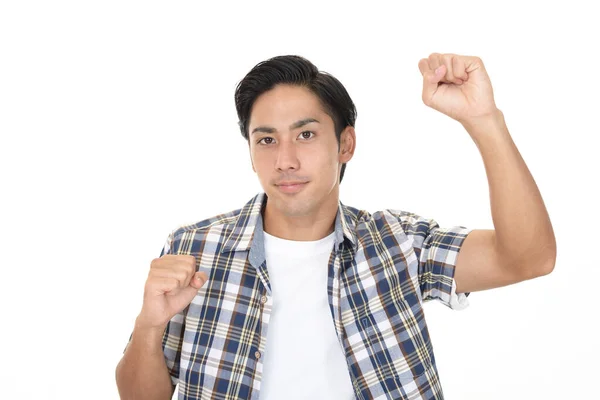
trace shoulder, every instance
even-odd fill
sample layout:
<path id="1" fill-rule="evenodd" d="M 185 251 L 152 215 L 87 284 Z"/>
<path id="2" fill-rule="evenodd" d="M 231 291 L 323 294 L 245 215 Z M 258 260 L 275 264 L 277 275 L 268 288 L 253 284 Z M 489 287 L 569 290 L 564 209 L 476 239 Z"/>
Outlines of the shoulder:
<path id="1" fill-rule="evenodd" d="M 365 211 L 359 213 L 366 213 L 358 215 L 368 215 L 367 220 L 378 221 L 385 221 L 389 224 L 399 224 L 406 235 L 416 235 L 425 234 L 434 228 L 438 227 L 438 223 L 433 219 L 424 217 L 416 213 L 409 211 L 397 209 L 383 209 L 385 210 L 376 211 L 370 214 Z"/>
<path id="2" fill-rule="evenodd" d="M 176 243 L 184 240 L 191 241 L 199 241 L 206 240 L 210 235 L 214 235 L 215 238 L 223 239 L 224 236 L 233 229 L 242 211 L 242 208 L 216 215 L 196 222 L 179 225 L 174 229 L 172 231 L 169 238 L 171 242 Z"/>
<path id="3" fill-rule="evenodd" d="M 350 206 L 344 206 L 344 213 L 351 218 L 358 231 L 365 229 L 370 232 L 376 231 L 387 230 L 397 233 L 401 232 L 409 236 L 419 236 L 426 237 L 431 231 L 439 226 L 435 219 L 426 218 L 416 213 L 409 211 L 397 209 L 385 209 L 372 212 L 355 208 Z"/>
<path id="4" fill-rule="evenodd" d="M 433 219 L 424 217 L 413 212 L 393 209 L 387 209 L 383 211 L 390 214 L 397 219 L 406 234 L 413 235 L 425 234 L 434 228 L 438 226 L 437 222 Z"/>
<path id="5" fill-rule="evenodd" d="M 375 220 L 388 219 L 392 219 L 400 223 L 404 226 L 408 227 L 412 225 L 435 224 L 433 219 L 426 218 L 420 215 L 410 211 L 389 208 L 372 212 L 362 209 L 343 204 L 343 211 L 346 216 L 358 223 L 363 222 L 371 222 Z"/>

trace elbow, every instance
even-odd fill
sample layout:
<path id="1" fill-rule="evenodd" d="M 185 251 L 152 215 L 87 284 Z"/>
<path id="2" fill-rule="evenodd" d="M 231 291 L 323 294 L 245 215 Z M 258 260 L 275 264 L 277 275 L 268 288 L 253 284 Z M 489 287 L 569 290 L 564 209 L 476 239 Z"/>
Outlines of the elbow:
<path id="1" fill-rule="evenodd" d="M 555 266 L 555 262 L 549 262 L 549 261 L 542 264 L 532 272 L 532 278 L 535 278 L 544 276 L 548 275 L 553 272 Z"/>
<path id="2" fill-rule="evenodd" d="M 555 267 L 557 255 L 556 248 L 555 244 L 550 248 L 545 249 L 543 256 L 538 258 L 537 262 L 532 263 L 533 267 L 530 268 L 531 272 L 531 278 L 534 278 L 548 275 L 553 272 Z"/>
<path id="3" fill-rule="evenodd" d="M 542 244 L 542 247 L 539 247 L 529 254 L 536 254 L 530 258 L 530 265 L 532 270 L 533 277 L 539 277 L 548 275 L 554 271 L 557 257 L 557 248 L 555 236 L 553 233 L 541 237 L 537 244 Z"/>
<path id="4" fill-rule="evenodd" d="M 547 247 L 545 252 L 546 256 L 543 259 L 541 270 L 542 275 L 547 275 L 554 271 L 557 257 L 557 248 L 554 236 L 551 245 Z"/>
<path id="5" fill-rule="evenodd" d="M 530 250 L 525 253 L 529 256 L 521 258 L 521 260 L 512 264 L 517 267 L 518 275 L 520 276 L 519 281 L 528 280 L 548 275 L 554 271 L 556 260 L 556 245 L 554 244 L 545 247 L 540 252 L 539 248 L 536 250 Z"/>
<path id="6" fill-rule="evenodd" d="M 539 276 L 542 276 L 550 274 L 554 270 L 556 262 L 556 255 L 554 255 L 554 256 L 544 263 L 540 269 L 541 275 Z"/>

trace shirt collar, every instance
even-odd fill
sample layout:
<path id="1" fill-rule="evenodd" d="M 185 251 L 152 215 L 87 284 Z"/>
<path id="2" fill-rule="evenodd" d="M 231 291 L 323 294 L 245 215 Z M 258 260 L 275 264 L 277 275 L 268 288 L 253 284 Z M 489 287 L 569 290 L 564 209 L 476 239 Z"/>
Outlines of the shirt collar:
<path id="1" fill-rule="evenodd" d="M 251 250 L 251 256 L 259 260 L 264 258 L 264 240 L 262 210 L 266 202 L 266 193 L 262 192 L 251 199 L 240 211 L 234 223 L 234 227 L 226 239 L 222 248 L 221 252 L 246 251 Z M 336 252 L 342 249 L 345 238 L 354 252 L 356 251 L 357 241 L 355 230 L 357 219 L 356 215 L 346 206 L 339 201 L 335 224 L 335 248 Z"/>

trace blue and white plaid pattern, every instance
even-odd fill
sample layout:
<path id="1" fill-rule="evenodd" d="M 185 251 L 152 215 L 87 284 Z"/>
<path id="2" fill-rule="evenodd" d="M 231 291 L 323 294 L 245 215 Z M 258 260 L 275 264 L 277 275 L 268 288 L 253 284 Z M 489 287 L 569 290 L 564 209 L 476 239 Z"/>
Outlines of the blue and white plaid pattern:
<path id="1" fill-rule="evenodd" d="M 348 368 L 357 399 L 443 399 L 442 390 L 422 306 L 422 302 L 436 299 L 454 310 L 468 306 L 467 294 L 456 294 L 453 276 L 458 252 L 470 229 L 460 226 L 441 230 L 436 222 L 405 211 L 387 210 L 370 213 L 339 203 L 335 224 L 335 244 L 329 260 L 328 273 L 328 294 L 330 310 L 339 341 L 347 360 Z M 263 367 L 262 361 L 273 303 L 264 250 L 264 241 L 261 211 L 267 200 L 265 193 L 260 193 L 249 201 L 243 208 L 193 224 L 180 227 L 170 234 L 161 254 L 193 255 L 197 258 L 197 269 L 206 272 L 209 278 L 188 307 L 171 319 L 164 333 L 163 346 L 166 362 L 174 385 L 179 384 L 179 399 L 259 399 Z"/>

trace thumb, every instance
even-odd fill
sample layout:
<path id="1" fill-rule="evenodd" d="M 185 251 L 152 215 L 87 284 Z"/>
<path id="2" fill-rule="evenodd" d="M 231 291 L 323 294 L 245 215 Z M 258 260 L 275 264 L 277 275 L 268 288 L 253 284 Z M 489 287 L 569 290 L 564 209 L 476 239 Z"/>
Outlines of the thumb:
<path id="1" fill-rule="evenodd" d="M 201 288 L 205 283 L 208 279 L 206 273 L 202 272 L 196 272 L 194 276 L 191 280 L 190 282 L 190 286 L 196 289 L 196 290 Z"/>
<path id="2" fill-rule="evenodd" d="M 199 289 L 204 285 L 207 280 L 206 274 L 202 272 L 197 272 L 194 276 L 190 282 L 189 286 L 180 290 L 178 294 L 179 301 L 181 301 L 183 305 L 188 305 L 194 298 L 197 294 Z"/>
<path id="3" fill-rule="evenodd" d="M 446 72 L 446 68 L 444 65 L 440 65 L 437 69 L 427 69 L 422 71 L 423 77 L 423 90 L 422 97 L 423 101 L 426 105 L 430 105 L 433 97 L 438 89 L 438 85 L 444 76 Z"/>

